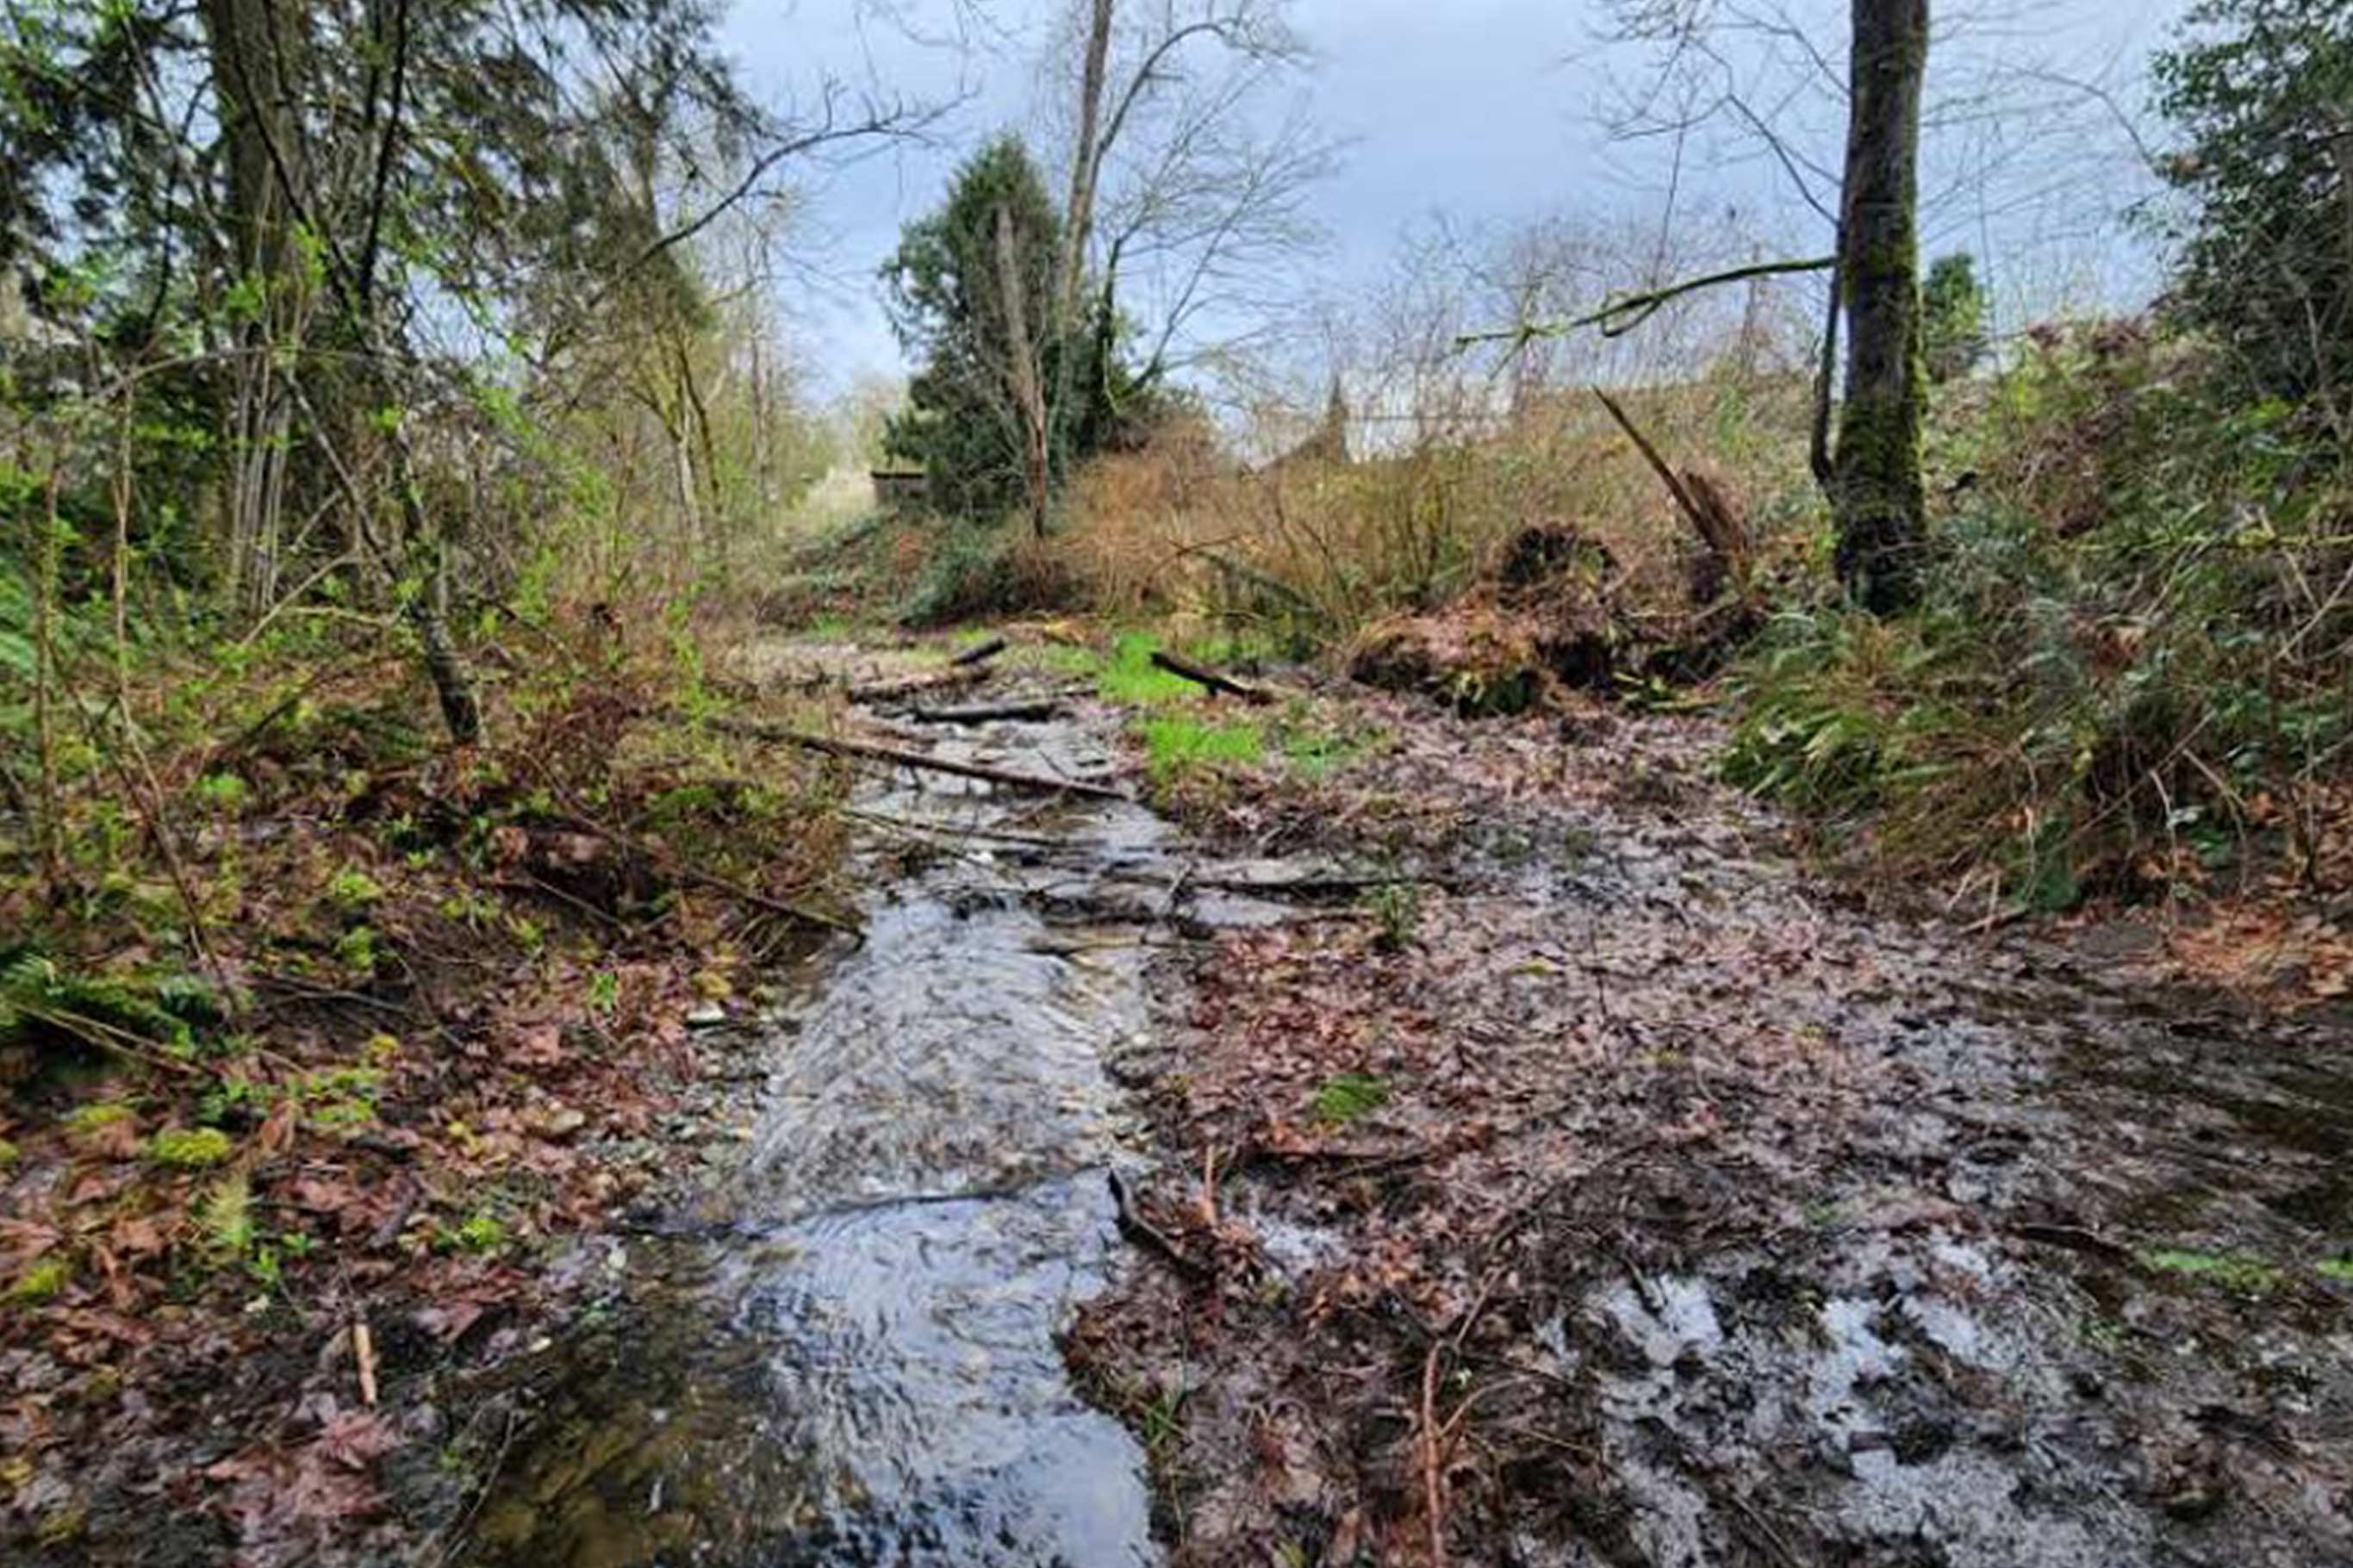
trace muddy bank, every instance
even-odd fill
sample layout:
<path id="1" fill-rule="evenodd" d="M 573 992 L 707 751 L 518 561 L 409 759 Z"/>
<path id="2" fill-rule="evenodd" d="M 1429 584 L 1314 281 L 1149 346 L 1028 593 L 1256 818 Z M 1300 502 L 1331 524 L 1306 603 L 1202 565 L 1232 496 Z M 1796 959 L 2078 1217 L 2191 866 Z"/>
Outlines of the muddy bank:
<path id="1" fill-rule="evenodd" d="M 1151 1099 L 1164 1158 L 1143 1202 L 1186 1261 L 1141 1270 L 1083 1316 L 1072 1360 L 1150 1443 L 1176 1563 L 2289 1564 L 2352 1561 L 2353 1382 L 2346 1356 L 2353 1036 L 2340 1016 L 2265 1021 L 2193 995 L 2139 988 L 2086 956 L 1873 917 L 1794 870 L 1771 821 L 1710 784 L 1706 726 L 1613 714 L 1470 725 L 1408 703 L 1372 703 L 1396 743 L 1303 811 L 1277 787 L 1201 803 L 1204 829 L 1387 852 L 1429 883 L 1373 920 L 1220 936 L 1192 965 Z"/>

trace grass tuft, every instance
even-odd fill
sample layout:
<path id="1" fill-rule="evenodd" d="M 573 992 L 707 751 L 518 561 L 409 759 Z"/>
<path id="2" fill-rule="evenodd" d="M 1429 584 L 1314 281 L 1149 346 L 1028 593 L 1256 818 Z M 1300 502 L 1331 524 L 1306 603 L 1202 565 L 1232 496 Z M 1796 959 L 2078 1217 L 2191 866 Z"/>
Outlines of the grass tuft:
<path id="1" fill-rule="evenodd" d="M 1264 758 L 1264 735 L 1257 726 L 1245 721 L 1219 722 L 1178 715 L 1163 715 L 1145 718 L 1141 726 L 1150 775 L 1155 783 L 1164 783 L 1187 773 L 1229 764 L 1255 765 Z"/>
<path id="2" fill-rule="evenodd" d="M 1333 1126 L 1343 1126 L 1364 1117 L 1387 1103 L 1389 1089 L 1380 1078 L 1359 1072 L 1344 1072 L 1331 1077 L 1316 1090 L 1311 1108 L 1316 1120 Z"/>

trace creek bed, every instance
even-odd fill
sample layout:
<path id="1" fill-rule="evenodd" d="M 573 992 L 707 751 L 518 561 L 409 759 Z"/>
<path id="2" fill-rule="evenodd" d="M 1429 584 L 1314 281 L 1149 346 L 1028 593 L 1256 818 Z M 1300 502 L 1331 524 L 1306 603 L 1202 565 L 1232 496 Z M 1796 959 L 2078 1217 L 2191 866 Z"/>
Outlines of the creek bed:
<path id="1" fill-rule="evenodd" d="M 1103 1063 L 1148 1027 L 1143 976 L 1156 888 L 1164 914 L 1176 881 L 1160 871 L 1166 825 L 1127 802 L 1049 800 L 930 777 L 881 782 L 860 795 L 874 830 L 863 848 L 866 939 L 821 952 L 760 1042 L 771 1068 L 742 1170 L 668 1234 L 629 1243 L 609 1261 L 630 1283 L 549 1356 L 556 1364 L 538 1416 L 501 1465 L 469 1533 L 466 1561 L 480 1564 L 1125 1564 L 1155 1562 L 1142 1452 L 1123 1426 L 1082 1402 L 1068 1382 L 1056 1336 L 1077 1303 L 1108 1285 L 1117 1243 L 1105 1174 L 1141 1138 Z M 1071 777 L 1102 773 L 1112 762 L 1103 735 L 1076 721 L 957 730 L 940 751 Z"/>

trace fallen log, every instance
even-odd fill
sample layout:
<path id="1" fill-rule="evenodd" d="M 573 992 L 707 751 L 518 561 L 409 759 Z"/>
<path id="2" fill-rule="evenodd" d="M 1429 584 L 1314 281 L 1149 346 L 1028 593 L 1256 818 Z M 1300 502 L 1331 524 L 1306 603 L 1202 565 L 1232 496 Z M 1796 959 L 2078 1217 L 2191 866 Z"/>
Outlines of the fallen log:
<path id="1" fill-rule="evenodd" d="M 1261 689 L 1182 658 L 1163 649 L 1154 649 L 1149 658 L 1155 667 L 1201 686 L 1211 692 L 1234 696 L 1252 704 L 1262 705 L 1272 701 L 1271 696 Z"/>
<path id="2" fill-rule="evenodd" d="M 910 714 L 916 721 L 929 723 L 972 723 L 1000 720 L 1039 721 L 1053 719 L 1060 710 L 1060 699 L 1050 696 L 930 708 L 916 706 Z"/>
<path id="3" fill-rule="evenodd" d="M 981 643 L 957 653 L 950 661 L 952 666 L 965 667 L 980 664 L 1005 651 L 1008 645 L 1007 638 L 1001 635 L 992 637 Z"/>
<path id="4" fill-rule="evenodd" d="M 852 685 L 847 689 L 846 696 L 852 703 L 870 704 L 911 697 L 926 692 L 976 684 L 988 678 L 990 671 L 977 664 L 966 667 L 923 672 L 919 674 Z"/>
<path id="5" fill-rule="evenodd" d="M 966 777 L 1008 787 L 1113 800 L 1128 799 L 1121 790 L 1092 783 L 1017 772 L 976 763 L 962 762 L 895 747 L 797 730 L 784 724 L 718 715 L 706 721 L 712 730 L 795 746 L 825 753 Z"/>

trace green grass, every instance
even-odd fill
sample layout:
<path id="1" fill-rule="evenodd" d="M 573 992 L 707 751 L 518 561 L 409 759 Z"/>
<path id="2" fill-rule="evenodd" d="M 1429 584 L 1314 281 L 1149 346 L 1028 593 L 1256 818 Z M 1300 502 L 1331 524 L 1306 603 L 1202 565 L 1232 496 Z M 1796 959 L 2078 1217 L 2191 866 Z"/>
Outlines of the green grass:
<path id="1" fill-rule="evenodd" d="M 1311 781 L 1320 782 L 1387 748 L 1391 737 L 1377 726 L 1327 727 L 1318 721 L 1303 702 L 1293 702 L 1276 725 L 1277 744 L 1293 772 Z"/>
<path id="2" fill-rule="evenodd" d="M 1266 744 L 1260 728 L 1248 722 L 1223 723 L 1175 715 L 1164 715 L 1145 719 L 1140 728 L 1146 750 L 1148 773 L 1156 783 L 1202 768 L 1213 768 L 1220 764 L 1255 764 L 1262 760 Z"/>
<path id="3" fill-rule="evenodd" d="M 1189 681 L 1157 668 L 1150 662 L 1152 653 L 1160 646 L 1158 640 L 1148 633 L 1133 631 L 1115 636 L 1112 657 L 1096 670 L 1097 691 L 1104 700 L 1134 706 L 1155 706 L 1193 700 L 1200 696 L 1199 689 Z"/>
<path id="4" fill-rule="evenodd" d="M 1362 902 L 1377 923 L 1376 945 L 1381 952 L 1395 952 L 1403 951 L 1414 939 L 1421 911 L 1420 888 L 1408 881 L 1390 881 L 1371 889 Z"/>
<path id="5" fill-rule="evenodd" d="M 2323 1260 L 2315 1265 L 2317 1274 L 2326 1279 L 2341 1283 L 2353 1283 L 2353 1258 L 2337 1258 Z"/>
<path id="6" fill-rule="evenodd" d="M 2141 1251 L 2137 1260 L 2151 1269 L 2202 1279 L 2236 1293 L 2257 1296 L 2268 1294 L 2284 1282 L 2283 1271 L 2264 1259 L 2248 1255 L 2220 1255 L 2179 1248 L 2158 1248 Z"/>
<path id="7" fill-rule="evenodd" d="M 207 1247 L 222 1258 L 241 1258 L 252 1242 L 254 1235 L 251 1190 L 247 1177 L 240 1173 L 225 1177 L 206 1192 L 197 1208 L 196 1218 Z"/>
<path id="8" fill-rule="evenodd" d="M 1316 1120 L 1335 1126 L 1345 1125 L 1380 1108 L 1389 1098 L 1387 1085 L 1376 1076 L 1356 1072 L 1344 1072 L 1328 1079 L 1315 1092 L 1311 1108 Z"/>

